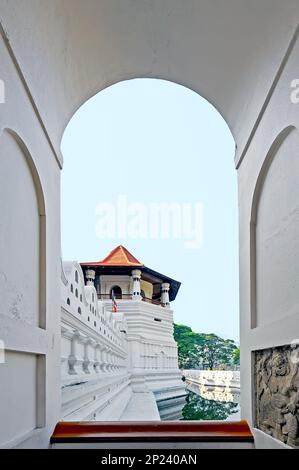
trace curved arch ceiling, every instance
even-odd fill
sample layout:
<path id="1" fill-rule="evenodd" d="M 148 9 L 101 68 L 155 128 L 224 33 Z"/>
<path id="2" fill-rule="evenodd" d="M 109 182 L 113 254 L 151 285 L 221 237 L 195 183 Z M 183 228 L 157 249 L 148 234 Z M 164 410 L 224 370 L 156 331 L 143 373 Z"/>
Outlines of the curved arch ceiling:
<path id="1" fill-rule="evenodd" d="M 189 87 L 211 102 L 221 113 L 228 123 L 239 147 L 244 145 L 298 23 L 298 0 L 183 0 L 76 0 L 13 0 L 0 0 L 1 10 L 1 21 L 16 59 L 23 73 L 55 148 L 59 152 L 61 136 L 72 115 L 86 100 L 104 88 L 121 80 L 137 77 L 163 78 Z"/>

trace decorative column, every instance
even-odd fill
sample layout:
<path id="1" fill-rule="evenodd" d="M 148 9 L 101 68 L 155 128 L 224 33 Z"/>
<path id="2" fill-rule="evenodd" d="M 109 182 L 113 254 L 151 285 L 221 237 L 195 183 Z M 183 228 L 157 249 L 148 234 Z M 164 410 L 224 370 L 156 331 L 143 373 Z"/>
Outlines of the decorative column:
<path id="1" fill-rule="evenodd" d="M 165 307 L 169 307 L 170 305 L 169 298 L 169 294 L 170 284 L 168 283 L 162 283 L 161 298 L 161 302 Z"/>
<path id="2" fill-rule="evenodd" d="M 115 353 L 114 360 L 114 366 L 116 372 L 118 369 L 118 354 Z"/>
<path id="3" fill-rule="evenodd" d="M 106 350 L 106 372 L 110 372 L 111 371 L 111 367 L 110 352 L 111 351 L 110 348 L 107 347 Z"/>
<path id="4" fill-rule="evenodd" d="M 108 352 L 109 350 L 106 346 L 103 351 L 103 357 L 104 369 L 103 367 L 104 372 L 109 372 L 109 365 Z"/>
<path id="5" fill-rule="evenodd" d="M 83 341 L 84 347 L 84 354 L 83 369 L 84 373 L 89 374 L 90 374 L 89 365 L 90 365 L 89 352 L 89 344 L 91 344 L 91 342 L 90 338 L 86 337 Z"/>
<path id="6" fill-rule="evenodd" d="M 110 354 L 110 371 L 113 372 L 114 370 L 114 363 L 113 352 L 111 349 Z"/>
<path id="7" fill-rule="evenodd" d="M 116 369 L 116 357 L 114 351 L 112 354 L 112 361 L 113 371 L 117 370 Z"/>
<path id="8" fill-rule="evenodd" d="M 104 347 L 100 345 L 100 371 L 104 373 L 106 371 L 105 368 L 105 347 Z"/>
<path id="9" fill-rule="evenodd" d="M 110 353 L 110 371 L 112 372 L 114 371 L 113 356 L 113 352 L 111 348 Z"/>
<path id="10" fill-rule="evenodd" d="M 89 285 L 94 286 L 95 275 L 96 273 L 95 271 L 91 269 L 87 269 L 85 272 L 86 281 L 86 285 Z"/>
<path id="11" fill-rule="evenodd" d="M 111 352 L 111 371 L 114 372 L 115 368 L 115 362 L 114 353 L 112 349 Z"/>
<path id="12" fill-rule="evenodd" d="M 94 370 L 97 374 L 99 371 L 100 364 L 99 360 L 98 355 L 100 348 L 100 347 L 99 343 L 95 343 L 94 348 L 94 365 L 93 363 Z"/>
<path id="13" fill-rule="evenodd" d="M 77 345 L 77 343 L 80 338 L 80 334 L 77 330 L 73 330 L 75 331 L 69 333 L 69 337 L 71 341 L 71 352 L 68 358 L 69 374 L 72 375 L 77 375 L 77 371 L 76 366 L 77 366 L 79 361 L 78 360 L 76 353 Z"/>
<path id="14" fill-rule="evenodd" d="M 132 296 L 133 300 L 141 300 L 141 289 L 140 287 L 141 271 L 137 269 L 136 270 L 132 270 L 133 286 L 133 291 Z"/>

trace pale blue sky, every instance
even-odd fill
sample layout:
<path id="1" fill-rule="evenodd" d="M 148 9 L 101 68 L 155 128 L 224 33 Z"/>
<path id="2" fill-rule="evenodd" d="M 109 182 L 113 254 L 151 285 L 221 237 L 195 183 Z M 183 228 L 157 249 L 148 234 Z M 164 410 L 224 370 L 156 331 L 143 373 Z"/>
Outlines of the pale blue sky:
<path id="1" fill-rule="evenodd" d="M 107 255 L 110 250 L 121 243 L 147 266 L 182 282 L 176 301 L 172 304 L 175 311 L 175 322 L 191 326 L 196 332 L 213 332 L 227 338 L 239 340 L 238 307 L 238 238 L 237 179 L 234 167 L 234 141 L 227 125 L 219 113 L 204 99 L 192 91 L 174 83 L 150 79 L 137 79 L 122 82 L 104 90 L 84 104 L 75 115 L 68 126 L 62 142 L 62 149 L 65 164 L 62 174 L 62 254 L 64 260 L 98 261 Z M 95 208 L 100 202 L 116 203 L 118 195 L 125 195 L 129 203 L 138 202 L 148 204 L 152 202 L 187 203 L 203 203 L 203 243 L 200 249 L 186 249 L 182 239 L 98 239 L 96 232 L 97 217 Z"/>

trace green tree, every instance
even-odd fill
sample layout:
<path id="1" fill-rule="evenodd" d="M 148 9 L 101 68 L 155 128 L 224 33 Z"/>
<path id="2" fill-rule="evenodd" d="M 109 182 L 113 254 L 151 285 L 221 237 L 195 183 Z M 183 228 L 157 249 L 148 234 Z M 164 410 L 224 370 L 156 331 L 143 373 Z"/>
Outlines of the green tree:
<path id="1" fill-rule="evenodd" d="M 201 363 L 206 364 L 208 368 L 212 369 L 217 365 L 225 365 L 236 364 L 234 351 L 238 349 L 233 340 L 225 340 L 214 334 L 197 333 L 193 332 L 191 328 L 185 325 L 180 325 L 174 324 L 174 338 L 178 345 L 179 367 L 187 369 L 196 368 Z"/>
<path id="2" fill-rule="evenodd" d="M 240 349 L 238 346 L 233 352 L 233 362 L 235 365 L 239 365 L 240 363 Z"/>
<path id="3" fill-rule="evenodd" d="M 194 368 L 198 366 L 199 360 L 198 352 L 197 348 L 204 343 L 204 336 L 193 332 L 191 328 L 187 326 L 183 325 L 178 325 L 174 324 L 174 338 L 178 345 L 178 349 L 179 367 L 187 369 Z"/>
<path id="4" fill-rule="evenodd" d="M 197 352 L 203 363 L 207 365 L 209 369 L 213 369 L 217 365 L 229 365 L 233 363 L 233 352 L 236 348 L 234 341 L 230 340 L 225 340 L 221 338 L 214 334 L 207 334 L 205 338 L 204 344 L 200 347 L 197 348 Z"/>

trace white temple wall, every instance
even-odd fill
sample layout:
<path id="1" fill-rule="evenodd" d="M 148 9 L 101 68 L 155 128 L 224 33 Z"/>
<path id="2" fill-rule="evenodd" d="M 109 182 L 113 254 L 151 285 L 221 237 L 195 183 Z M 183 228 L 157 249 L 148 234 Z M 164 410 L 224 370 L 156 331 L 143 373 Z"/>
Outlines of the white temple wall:
<path id="1" fill-rule="evenodd" d="M 255 360 L 254 351 L 266 348 L 289 344 L 295 339 L 299 338 L 299 314 L 298 309 L 299 293 L 299 191 L 299 136 L 298 132 L 299 114 L 299 104 L 292 103 L 291 96 L 292 90 L 291 83 L 298 75 L 298 66 L 299 44 L 297 31 L 294 37 L 287 54 L 283 59 L 280 72 L 276 77 L 273 87 L 268 96 L 245 156 L 238 169 L 240 233 L 240 305 L 241 359 L 241 408 L 242 416 L 255 426 L 255 375 L 254 370 Z M 255 431 L 257 446 L 279 447 L 283 445 L 260 431 Z"/>
<path id="2" fill-rule="evenodd" d="M 154 394 L 151 404 L 155 404 L 154 398 L 157 394 L 160 401 L 180 395 L 184 401 L 185 389 L 178 366 L 177 346 L 173 338 L 173 312 L 168 308 L 139 301 L 118 299 L 118 311 L 113 313 L 112 300 L 96 300 L 96 291 L 93 285 L 85 286 L 81 266 L 75 262 L 64 262 L 62 273 L 62 355 L 61 359 L 62 387 L 62 419 L 67 420 L 105 420 L 122 419 L 122 416 L 134 393 Z M 178 405 L 168 407 L 163 417 L 175 416 Z M 110 285 L 119 285 L 119 279 L 113 280 L 113 276 L 105 276 L 110 293 Z M 152 416 L 157 418 L 156 404 L 152 411 Z M 135 419 L 139 420 L 141 416 L 135 415 Z M 91 321 L 90 311 L 94 313 Z M 159 322 L 154 320 L 159 316 Z M 128 415 L 133 416 L 131 411 Z"/>
<path id="3" fill-rule="evenodd" d="M 118 286 L 122 289 L 122 294 L 127 295 L 131 293 L 131 277 L 129 276 L 121 275 L 117 276 L 105 275 L 101 275 L 100 278 L 100 293 L 105 294 L 103 295 L 109 296 L 111 292 L 111 290 L 114 286 Z"/>
<path id="4" fill-rule="evenodd" d="M 126 328 L 123 316 L 117 313 L 112 314 L 105 309 L 103 302 L 97 300 L 97 294 L 94 286 L 85 286 L 83 274 L 80 265 L 75 262 L 67 262 L 63 264 L 62 277 L 62 293 L 61 328 L 62 344 L 61 371 L 62 403 L 61 420 L 119 420 L 132 395 L 132 391 L 130 387 L 130 375 L 128 371 L 126 343 L 124 335 L 120 330 Z"/>
<path id="5" fill-rule="evenodd" d="M 60 168 L 58 160 L 12 51 L 4 36 L 0 33 L 1 79 L 4 84 L 5 97 L 0 106 L 0 207 L 1 216 L 0 229 L 1 233 L 0 254 L 0 339 L 5 349 L 5 363 L 0 365 L 0 447 L 48 447 L 49 439 L 60 413 L 59 371 L 57 365 L 60 359 L 60 300 L 57 294 L 60 290 L 60 262 Z"/>

